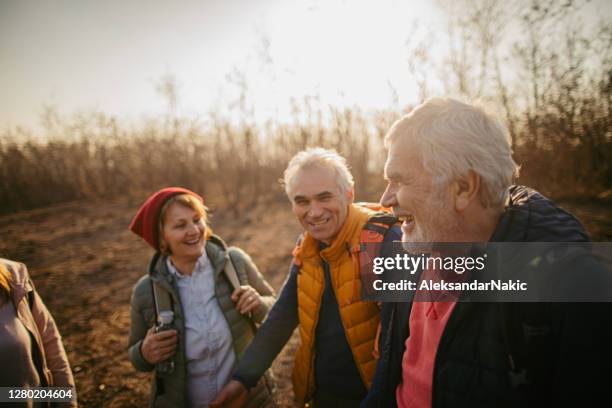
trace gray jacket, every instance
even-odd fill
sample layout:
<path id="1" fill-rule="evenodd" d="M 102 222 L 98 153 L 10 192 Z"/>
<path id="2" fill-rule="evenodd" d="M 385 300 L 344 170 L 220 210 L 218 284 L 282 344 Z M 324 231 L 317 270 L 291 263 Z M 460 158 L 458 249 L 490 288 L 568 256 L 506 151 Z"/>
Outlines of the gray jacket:
<path id="1" fill-rule="evenodd" d="M 174 359 L 175 369 L 172 374 L 162 376 L 154 374 L 151 390 L 150 407 L 188 407 L 187 394 L 186 365 L 184 335 L 184 319 L 175 279 L 166 266 L 166 257 L 156 253 L 152 260 L 149 269 L 149 273 L 141 278 L 134 287 L 131 299 L 131 324 L 128 345 L 129 357 L 134 367 L 140 371 L 152 371 L 155 367 L 144 359 L 141 352 L 141 345 L 148 329 L 154 325 L 156 320 L 151 281 L 157 281 L 170 293 L 175 317 L 174 324 L 178 334 L 179 341 Z M 231 298 L 232 289 L 223 271 L 230 257 L 234 264 L 241 285 L 251 285 L 262 297 L 264 304 L 252 313 L 253 320 L 260 324 L 275 301 L 273 290 L 259 272 L 250 257 L 242 249 L 227 246 L 219 237 L 212 235 L 206 243 L 206 251 L 214 270 L 216 296 L 221 310 L 228 323 L 232 336 L 233 348 L 238 361 L 254 336 L 252 325 L 248 318 L 242 315 L 237 311 Z M 270 401 L 269 379 L 264 379 L 249 394 L 250 406 L 261 406 Z"/>

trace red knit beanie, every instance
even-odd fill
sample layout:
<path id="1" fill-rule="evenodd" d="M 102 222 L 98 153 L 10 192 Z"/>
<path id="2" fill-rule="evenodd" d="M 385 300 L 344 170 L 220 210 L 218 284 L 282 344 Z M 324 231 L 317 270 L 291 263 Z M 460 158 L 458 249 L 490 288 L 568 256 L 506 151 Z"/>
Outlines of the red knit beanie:
<path id="1" fill-rule="evenodd" d="M 129 229 L 137 235 L 144 239 L 148 244 L 156 250 L 159 250 L 158 243 L 159 243 L 158 230 L 158 226 L 161 209 L 166 202 L 174 196 L 182 194 L 188 194 L 194 196 L 203 203 L 203 198 L 197 194 L 190 190 L 178 187 L 168 187 L 160 190 L 150 196 L 139 209 L 131 223 Z"/>

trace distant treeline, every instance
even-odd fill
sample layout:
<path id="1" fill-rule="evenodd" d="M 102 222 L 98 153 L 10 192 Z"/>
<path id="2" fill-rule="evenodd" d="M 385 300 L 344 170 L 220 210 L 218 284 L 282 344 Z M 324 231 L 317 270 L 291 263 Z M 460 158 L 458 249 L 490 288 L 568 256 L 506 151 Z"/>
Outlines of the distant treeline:
<path id="1" fill-rule="evenodd" d="M 0 212 L 8 213 L 71 200 L 112 198 L 126 195 L 143 198 L 149 193 L 164 186 L 177 185 L 190 188 L 205 195 L 210 203 L 239 213 L 265 201 L 282 199 L 284 194 L 279 182 L 288 161 L 294 153 L 309 146 L 324 146 L 336 149 L 348 159 L 356 181 L 357 198 L 364 200 L 377 200 L 384 187 L 382 172 L 385 156 L 383 141 L 384 134 L 398 114 L 393 113 L 366 115 L 355 109 L 333 110 L 331 122 L 287 125 L 262 130 L 252 126 L 218 122 L 207 131 L 184 127 L 178 120 L 171 130 L 162 126 L 129 131 L 118 129 L 112 119 L 97 117 L 98 129 L 71 127 L 80 136 L 63 137 L 43 142 L 11 140 L 5 137 L 0 144 Z M 610 138 L 610 115 L 599 115 L 601 111 L 579 115 L 574 138 L 560 130 L 566 126 L 564 119 L 549 113 L 543 114 L 536 134 L 526 125 L 519 128 L 515 157 L 521 166 L 520 182 L 535 186 L 547 194 L 569 198 L 591 198 L 612 188 L 612 142 Z"/>
<path id="2" fill-rule="evenodd" d="M 206 195 L 213 205 L 221 205 L 237 213 L 267 200 L 276 200 L 283 197 L 284 193 L 279 181 L 290 157 L 298 151 L 309 146 L 320 145 L 334 148 L 343 153 L 350 163 L 360 192 L 370 195 L 382 186 L 383 137 L 394 116 L 376 118 L 375 129 L 358 110 L 332 110 L 333 123 L 321 124 L 267 126 L 264 130 L 248 124 L 233 124 L 228 121 L 217 120 L 206 130 L 198 129 L 179 119 L 166 123 L 150 124 L 142 129 L 129 131 L 119 129 L 115 121 L 100 114 L 63 127 L 60 136 L 44 142 L 22 141 L 4 136 L 0 143 L 0 212 L 7 213 L 72 200 L 116 197 L 122 195 L 141 196 L 167 185 L 185 186 Z"/>

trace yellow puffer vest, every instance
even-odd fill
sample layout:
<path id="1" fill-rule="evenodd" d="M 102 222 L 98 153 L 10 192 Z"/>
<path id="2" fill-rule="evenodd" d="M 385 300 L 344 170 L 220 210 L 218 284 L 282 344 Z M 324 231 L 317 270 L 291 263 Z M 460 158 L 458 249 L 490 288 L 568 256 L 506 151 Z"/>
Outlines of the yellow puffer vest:
<path id="1" fill-rule="evenodd" d="M 379 310 L 374 302 L 365 302 L 360 300 L 361 284 L 359 272 L 359 259 L 360 233 L 370 216 L 375 213 L 371 210 L 352 204 L 349 209 L 345 223 L 331 246 L 319 251 L 319 243 L 307 233 L 294 253 L 295 261 L 300 267 L 297 284 L 299 328 L 301 343 L 297 351 L 293 373 L 293 385 L 296 398 L 300 403 L 308 402 L 314 395 L 314 338 L 324 286 L 324 273 L 321 258 L 329 264 L 332 285 L 339 307 L 340 314 L 346 336 L 363 383 L 369 389 L 374 375 L 376 362 L 372 354 L 377 329 L 379 322 Z"/>

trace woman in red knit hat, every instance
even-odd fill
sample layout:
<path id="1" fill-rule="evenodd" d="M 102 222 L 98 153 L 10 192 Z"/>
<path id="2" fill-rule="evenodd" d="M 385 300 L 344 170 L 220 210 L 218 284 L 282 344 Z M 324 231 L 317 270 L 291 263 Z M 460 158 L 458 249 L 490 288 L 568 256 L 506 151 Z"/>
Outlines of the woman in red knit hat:
<path id="1" fill-rule="evenodd" d="M 134 367 L 141 371 L 155 371 L 152 387 L 151 406 L 193 407 L 207 407 L 230 378 L 238 360 L 254 335 L 256 324 L 262 322 L 274 301 L 274 292 L 261 275 L 249 256 L 242 250 L 228 246 L 213 233 L 207 223 L 207 212 L 201 196 L 187 189 L 172 187 L 163 189 L 150 196 L 138 211 L 129 228 L 156 250 L 146 275 L 142 277 L 134 287 L 131 300 L 131 324 L 129 340 L 129 356 Z M 249 398 L 249 406 L 263 406 L 270 402 L 269 378 L 264 378 L 262 382 L 252 389 Z"/>

